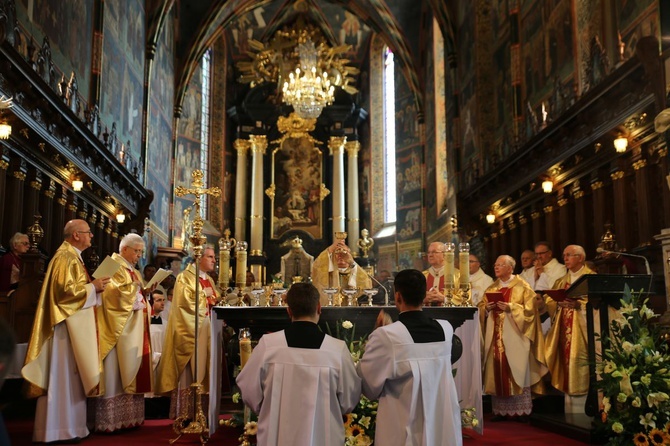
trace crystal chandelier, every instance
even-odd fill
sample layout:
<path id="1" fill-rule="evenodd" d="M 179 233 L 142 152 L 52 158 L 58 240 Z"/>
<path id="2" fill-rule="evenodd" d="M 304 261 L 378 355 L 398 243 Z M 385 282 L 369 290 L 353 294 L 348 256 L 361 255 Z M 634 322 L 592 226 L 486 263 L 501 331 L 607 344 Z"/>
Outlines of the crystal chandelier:
<path id="1" fill-rule="evenodd" d="M 305 42 L 298 45 L 299 64 L 284 83 L 282 90 L 282 100 L 293 107 L 296 113 L 303 119 L 317 119 L 325 106 L 332 104 L 334 97 L 334 87 L 331 83 L 325 70 L 322 74 L 317 74 L 317 51 L 313 42 L 308 38 Z"/>

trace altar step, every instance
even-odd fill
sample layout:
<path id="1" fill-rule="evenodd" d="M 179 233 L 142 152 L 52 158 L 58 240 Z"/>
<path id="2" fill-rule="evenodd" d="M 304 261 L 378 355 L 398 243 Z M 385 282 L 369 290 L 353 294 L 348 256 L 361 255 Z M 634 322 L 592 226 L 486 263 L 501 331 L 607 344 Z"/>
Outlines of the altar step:
<path id="1" fill-rule="evenodd" d="M 560 395 L 550 395 L 538 397 L 533 400 L 533 411 L 530 417 L 530 424 L 541 429 L 583 442 L 591 444 L 605 444 L 608 440 L 596 432 L 592 422 L 593 418 L 583 414 L 578 414 L 564 413 L 564 398 L 562 394 Z"/>

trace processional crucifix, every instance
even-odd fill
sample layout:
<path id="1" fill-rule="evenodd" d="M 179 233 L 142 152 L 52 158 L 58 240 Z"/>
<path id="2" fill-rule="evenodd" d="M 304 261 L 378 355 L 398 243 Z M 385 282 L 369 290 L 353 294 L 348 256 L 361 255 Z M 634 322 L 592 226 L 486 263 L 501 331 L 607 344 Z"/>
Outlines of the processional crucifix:
<path id="1" fill-rule="evenodd" d="M 184 434 L 200 434 L 201 445 L 209 441 L 209 430 L 206 417 L 202 409 L 201 397 L 202 393 L 202 386 L 198 381 L 198 336 L 200 296 L 199 263 L 207 237 L 201 234 L 204 223 L 200 211 L 200 200 L 203 195 L 208 195 L 219 198 L 221 191 L 219 187 L 203 188 L 203 172 L 195 169 L 192 173 L 192 187 L 186 188 L 179 186 L 175 188 L 175 196 L 182 197 L 189 195 L 194 195 L 194 209 L 192 225 L 192 231 L 189 237 L 191 243 L 195 265 L 195 316 L 194 359 L 194 366 L 193 381 L 191 385 L 194 400 L 192 417 L 184 416 L 177 417 L 172 427 L 179 437 L 169 441 L 171 445 Z"/>

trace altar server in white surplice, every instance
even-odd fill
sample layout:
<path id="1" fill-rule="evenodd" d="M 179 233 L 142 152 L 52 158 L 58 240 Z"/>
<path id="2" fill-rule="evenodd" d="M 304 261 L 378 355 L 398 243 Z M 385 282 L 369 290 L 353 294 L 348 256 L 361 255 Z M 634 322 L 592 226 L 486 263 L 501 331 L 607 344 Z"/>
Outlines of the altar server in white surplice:
<path id="1" fill-rule="evenodd" d="M 373 400 L 379 399 L 375 444 L 386 446 L 430 446 L 441 445 L 462 446 L 461 421 L 458 397 L 452 375 L 451 356 L 453 329 L 449 321 L 429 319 L 421 310 L 426 291 L 426 281 L 421 271 L 409 269 L 399 272 L 395 279 L 395 304 L 400 313 L 398 322 L 378 328 L 370 335 L 363 357 L 358 365 L 358 372 L 363 380 L 363 394 Z"/>
<path id="2" fill-rule="evenodd" d="M 321 310 L 318 289 L 309 283 L 295 283 L 287 293 L 288 312 L 292 322 L 288 328 L 279 332 L 263 335 L 237 379 L 244 402 L 259 415 L 257 439 L 259 445 L 288 446 L 342 446 L 345 438 L 343 415 L 352 411 L 360 400 L 361 384 L 348 349 L 344 342 L 327 335 L 320 331 L 317 324 Z"/>

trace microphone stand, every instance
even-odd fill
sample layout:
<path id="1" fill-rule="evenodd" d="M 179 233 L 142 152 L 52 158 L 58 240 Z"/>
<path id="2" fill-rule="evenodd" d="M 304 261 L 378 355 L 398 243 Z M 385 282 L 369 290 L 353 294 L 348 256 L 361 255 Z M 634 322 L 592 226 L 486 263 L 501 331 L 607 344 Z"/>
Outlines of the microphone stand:
<path id="1" fill-rule="evenodd" d="M 645 256 L 624 252 L 620 252 L 612 251 L 601 248 L 597 248 L 596 252 L 601 253 L 617 254 L 617 255 L 630 257 L 637 258 L 644 260 L 645 265 L 647 274 L 650 276 L 649 288 L 646 292 L 651 292 L 651 288 L 653 283 L 653 275 L 651 271 L 650 265 L 647 258 Z"/>
<path id="2" fill-rule="evenodd" d="M 385 306 L 389 306 L 389 296 L 388 291 L 384 285 L 380 282 L 373 276 L 367 272 L 363 267 L 362 271 L 373 281 L 377 284 L 384 290 L 385 296 Z M 356 266 L 355 262 L 350 265 L 350 269 Z"/>

